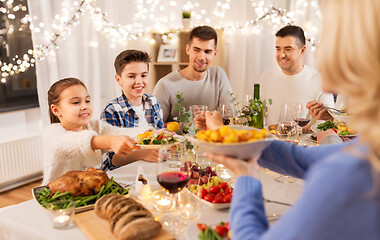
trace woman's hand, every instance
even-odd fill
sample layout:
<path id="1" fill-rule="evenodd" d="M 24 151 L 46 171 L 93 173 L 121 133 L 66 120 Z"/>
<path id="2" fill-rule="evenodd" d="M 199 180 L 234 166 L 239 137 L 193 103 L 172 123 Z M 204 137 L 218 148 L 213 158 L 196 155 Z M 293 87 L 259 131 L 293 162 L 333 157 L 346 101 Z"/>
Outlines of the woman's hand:
<path id="1" fill-rule="evenodd" d="M 326 109 L 322 108 L 323 104 L 324 103 L 319 103 L 313 100 L 314 101 L 309 101 L 307 105 L 306 104 L 306 108 L 308 108 L 313 118 L 317 119 L 318 120 L 333 120 L 333 118 L 328 112 Z"/>
<path id="2" fill-rule="evenodd" d="M 217 154 L 209 152 L 206 152 L 205 155 L 207 157 L 211 160 L 219 164 L 223 164 L 224 165 L 233 172 L 237 177 L 242 176 L 247 176 L 245 175 L 251 176 L 257 178 L 259 177 L 259 166 L 257 162 L 260 156 L 251 158 L 249 161 L 245 161 L 240 159 L 231 158 L 224 155 Z"/>

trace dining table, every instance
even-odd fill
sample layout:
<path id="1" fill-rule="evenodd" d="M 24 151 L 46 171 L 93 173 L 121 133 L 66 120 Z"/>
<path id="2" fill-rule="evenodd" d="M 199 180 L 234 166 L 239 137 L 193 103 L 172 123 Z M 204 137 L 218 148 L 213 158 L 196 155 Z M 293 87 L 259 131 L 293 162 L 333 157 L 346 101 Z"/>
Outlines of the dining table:
<path id="1" fill-rule="evenodd" d="M 0 240 L 17 240 L 22 239 L 35 240 L 46 240 L 50 239 L 59 240 L 66 240 L 70 239 L 79 240 L 84 240 L 88 238 L 77 225 L 67 229 L 57 229 L 53 227 L 53 223 L 46 209 L 42 208 L 35 199 L 33 199 L 19 204 L 8 206 L 0 209 Z M 297 179 L 292 183 L 286 183 L 275 181 L 278 174 L 267 169 L 262 168 L 259 175 L 263 188 L 263 197 L 268 200 L 264 202 L 266 215 L 270 224 L 275 224 L 276 219 L 280 218 L 297 200 L 301 194 L 305 182 L 301 179 Z M 130 186 L 130 197 L 136 197 L 137 193 L 134 188 L 139 166 L 141 166 L 145 175 L 150 183 L 152 191 L 160 188 L 156 178 L 156 163 L 141 161 L 137 161 L 107 172 L 109 177 L 113 177 L 115 181 L 119 183 L 123 186 Z M 228 221 L 229 217 L 229 209 L 216 209 L 201 203 L 201 214 L 198 220 L 184 220 L 182 229 L 175 238 L 189 240 L 198 239 L 199 230 L 197 228 L 197 223 L 204 223 L 211 226 L 215 226 L 221 221 Z M 312 143 L 306 144 L 308 140 L 304 139 L 304 145 L 313 145 Z"/>

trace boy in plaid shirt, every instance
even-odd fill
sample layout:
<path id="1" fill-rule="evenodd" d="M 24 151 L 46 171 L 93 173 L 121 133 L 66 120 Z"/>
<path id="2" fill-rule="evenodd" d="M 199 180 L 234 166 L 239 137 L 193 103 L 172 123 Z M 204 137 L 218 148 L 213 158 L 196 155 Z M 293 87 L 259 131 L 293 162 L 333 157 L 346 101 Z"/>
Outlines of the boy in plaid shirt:
<path id="1" fill-rule="evenodd" d="M 165 127 L 162 119 L 163 113 L 159 101 L 153 96 L 145 94 L 145 90 L 147 86 L 150 57 L 146 52 L 135 50 L 125 50 L 118 55 L 115 60 L 114 65 L 116 73 L 115 78 L 116 82 L 122 87 L 122 95 L 112 101 L 106 106 L 101 115 L 101 119 L 112 125 L 122 127 L 153 127 L 157 129 Z M 126 157 L 120 157 L 112 152 L 107 154 L 102 166 L 102 170 L 111 170 L 123 165 L 130 163 L 137 160 L 144 160 L 152 162 L 157 162 L 158 150 L 143 149 L 133 152 Z"/>

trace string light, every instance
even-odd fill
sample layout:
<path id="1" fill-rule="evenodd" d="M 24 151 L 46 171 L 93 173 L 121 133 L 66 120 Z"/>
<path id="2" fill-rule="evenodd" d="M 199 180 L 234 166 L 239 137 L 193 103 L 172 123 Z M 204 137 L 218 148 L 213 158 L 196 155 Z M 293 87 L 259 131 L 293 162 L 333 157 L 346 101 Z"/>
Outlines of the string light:
<path id="1" fill-rule="evenodd" d="M 180 31 L 181 27 L 175 25 L 176 14 L 169 8 L 177 8 L 177 2 L 172 0 L 136 0 L 136 5 L 137 11 L 134 16 L 133 23 L 125 25 L 116 24 L 108 19 L 108 14 L 100 8 L 96 6 L 96 0 L 83 0 L 79 2 L 74 1 L 70 10 L 66 7 L 62 9 L 63 16 L 56 15 L 51 26 L 53 32 L 43 31 L 44 23 L 32 24 L 31 21 L 36 22 L 36 16 L 31 17 L 27 14 L 19 20 L 23 24 L 29 24 L 29 29 L 37 33 L 42 32 L 45 37 L 49 40 L 47 44 L 36 46 L 34 50 L 30 49 L 20 58 L 17 56 L 13 57 L 11 63 L 0 62 L 1 75 L 0 76 L 0 81 L 4 83 L 9 75 L 15 74 L 26 71 L 30 67 L 34 66 L 36 59 L 41 60 L 50 55 L 54 56 L 58 45 L 59 40 L 65 40 L 67 36 L 71 33 L 71 28 L 79 23 L 79 17 L 85 13 L 89 15 L 96 29 L 107 37 L 113 39 L 111 44 L 114 48 L 116 40 L 122 44 L 126 40 L 134 40 L 141 38 L 151 44 L 155 44 L 155 40 L 150 37 L 151 32 L 157 32 L 163 34 L 162 38 L 165 43 L 175 40 L 175 33 Z M 216 29 L 224 29 L 228 31 L 239 31 L 243 34 L 258 34 L 261 30 L 260 22 L 270 25 L 275 29 L 283 25 L 294 24 L 298 15 L 305 15 L 305 8 L 310 6 L 320 20 L 320 16 L 319 4 L 317 0 L 296 0 L 296 6 L 294 12 L 287 12 L 285 9 L 277 8 L 273 6 L 265 7 L 265 1 L 255 1 L 251 0 L 251 5 L 254 9 L 257 18 L 246 21 L 242 23 L 236 23 L 232 24 L 223 22 L 227 12 L 232 4 L 232 0 L 217 0 L 215 5 L 210 14 L 205 9 L 201 7 L 198 1 L 187 1 L 182 7 L 183 10 L 190 11 L 193 21 L 192 27 L 200 25 L 205 23 L 209 25 L 213 22 L 217 22 L 219 24 L 212 26 Z M 7 8 L 1 7 L 0 12 L 6 14 L 8 18 L 12 19 L 15 11 L 27 11 L 26 7 L 20 4 L 16 6 L 12 6 L 13 0 L 8 0 L 6 4 Z M 314 37 L 318 31 L 318 27 L 311 22 L 308 22 L 305 27 L 307 39 L 312 45 L 312 50 L 315 49 L 316 41 Z M 153 20 L 154 24 L 145 28 L 142 22 L 146 20 Z M 90 42 L 89 47 L 98 47 L 98 42 Z M 12 25 L 6 31 L 9 34 L 15 31 Z M 15 30 L 22 31 L 21 28 Z M 6 0 L 0 0 L 2 3 Z M 166 14 L 169 12 L 173 14 Z"/>

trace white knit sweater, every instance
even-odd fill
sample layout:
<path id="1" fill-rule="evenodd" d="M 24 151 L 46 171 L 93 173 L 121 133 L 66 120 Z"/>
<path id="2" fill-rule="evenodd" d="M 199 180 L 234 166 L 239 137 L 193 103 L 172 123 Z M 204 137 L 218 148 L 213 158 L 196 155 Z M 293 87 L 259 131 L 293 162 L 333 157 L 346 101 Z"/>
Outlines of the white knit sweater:
<path id="1" fill-rule="evenodd" d="M 44 179 L 42 185 L 46 185 L 50 182 L 68 171 L 77 170 L 84 170 L 90 167 L 99 167 L 102 162 L 102 150 L 93 150 L 91 147 L 91 140 L 93 136 L 102 135 L 127 135 L 135 139 L 138 133 L 142 133 L 148 130 L 148 127 L 130 128 L 121 128 L 109 125 L 108 123 L 98 120 L 94 120 L 89 123 L 87 130 L 77 132 L 75 131 L 68 131 L 62 127 L 60 123 L 52 124 L 46 128 L 42 134 L 43 158 Z"/>

